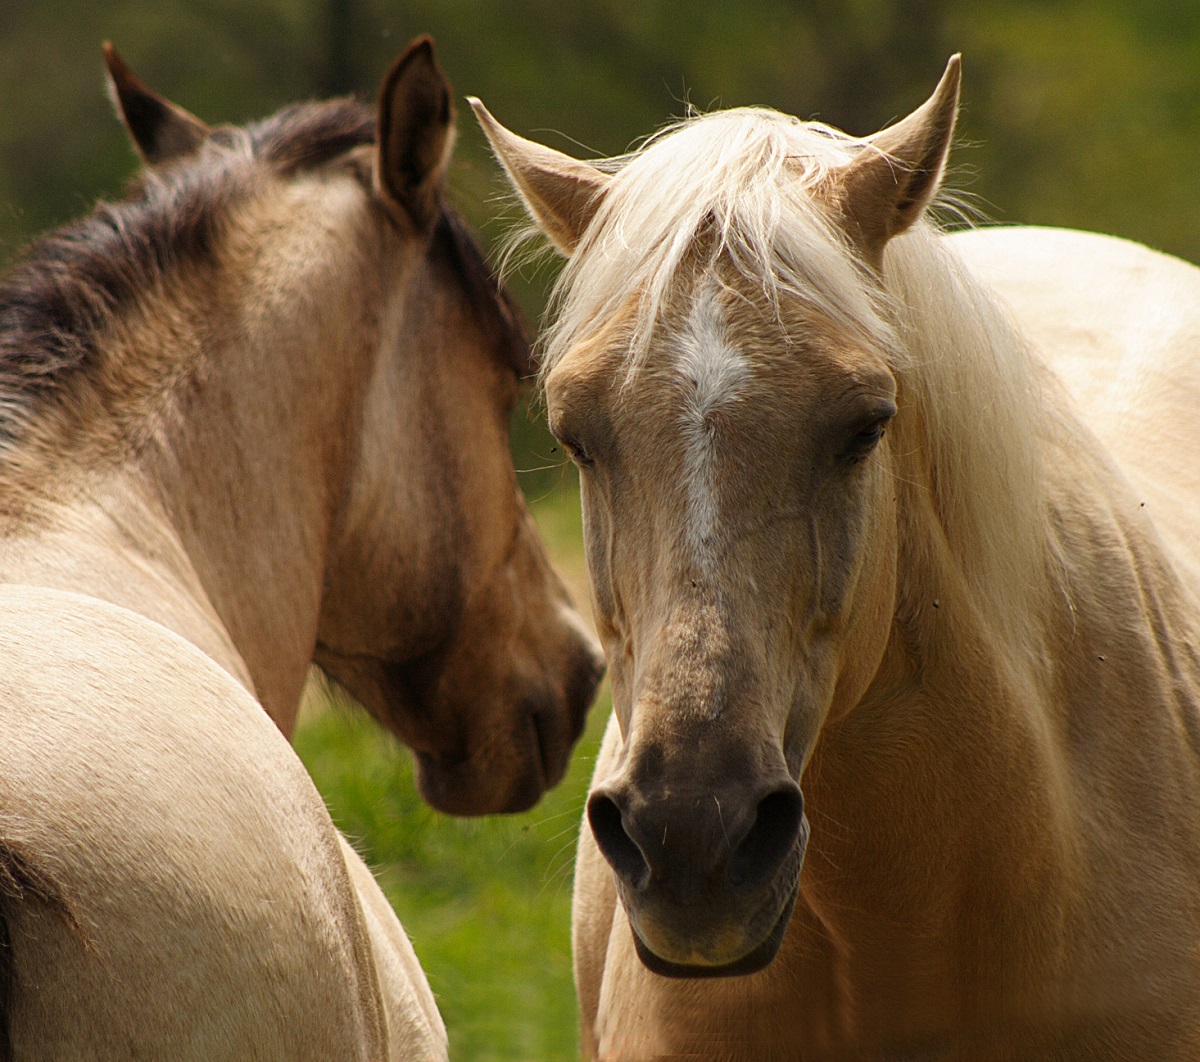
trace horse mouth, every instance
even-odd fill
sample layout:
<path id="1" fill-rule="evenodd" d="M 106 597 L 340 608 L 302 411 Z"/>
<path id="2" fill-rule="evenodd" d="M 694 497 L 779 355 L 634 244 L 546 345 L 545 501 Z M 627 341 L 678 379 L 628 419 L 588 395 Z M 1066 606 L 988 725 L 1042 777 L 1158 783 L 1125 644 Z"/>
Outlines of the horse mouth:
<path id="1" fill-rule="evenodd" d="M 528 810 L 536 804 L 547 788 L 540 763 L 528 765 L 512 777 L 499 778 L 492 764 L 481 756 L 468 757 L 449 763 L 440 761 L 435 755 L 413 749 L 417 767 L 417 787 L 423 799 L 437 811 L 454 816 L 471 817 L 482 815 L 519 813 Z"/>
<path id="2" fill-rule="evenodd" d="M 665 977 L 679 979 L 714 978 L 744 976 L 762 971 L 773 961 L 781 946 L 798 897 L 799 885 L 798 879 L 786 901 L 774 926 L 763 941 L 745 955 L 733 962 L 715 965 L 703 964 L 683 964 L 664 959 L 653 952 L 645 943 L 630 920 L 636 953 L 643 965 L 653 973 Z"/>

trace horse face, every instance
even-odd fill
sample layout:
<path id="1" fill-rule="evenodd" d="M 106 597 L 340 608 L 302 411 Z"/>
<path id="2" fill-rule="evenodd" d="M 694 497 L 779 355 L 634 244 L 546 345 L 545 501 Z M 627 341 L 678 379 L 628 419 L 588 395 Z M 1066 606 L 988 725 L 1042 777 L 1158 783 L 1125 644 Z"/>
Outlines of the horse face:
<path id="1" fill-rule="evenodd" d="M 318 635 L 317 663 L 415 751 L 421 792 L 437 809 L 470 815 L 524 809 L 561 778 L 602 672 L 602 659 L 544 553 L 516 484 L 508 443 L 508 424 L 520 371 L 528 366 L 527 339 L 509 304 L 455 216 L 440 204 L 440 170 L 448 144 L 449 92 L 429 53 L 403 56 L 384 87 L 375 184 L 380 194 L 378 260 L 367 264 L 364 284 L 386 287 L 354 464 L 328 568 Z"/>
<path id="2" fill-rule="evenodd" d="M 825 132 L 798 140 L 788 124 L 770 120 L 749 131 L 738 114 L 684 123 L 611 170 L 592 167 L 508 133 L 477 103 L 476 114 L 528 210 L 569 262 L 558 321 L 551 334 L 546 388 L 551 427 L 582 468 L 585 542 L 599 629 L 608 653 L 622 744 L 608 777 L 597 777 L 587 808 L 591 830 L 609 863 L 642 960 L 659 974 L 697 976 L 752 972 L 774 958 L 796 900 L 808 831 L 799 785 L 824 728 L 859 704 L 880 670 L 896 609 L 897 522 L 888 426 L 898 407 L 897 384 L 888 368 L 898 335 L 877 281 L 887 243 L 920 217 L 940 181 L 957 108 L 958 66 L 954 59 L 933 97 L 913 115 L 867 142 L 840 143 Z"/>
<path id="3" fill-rule="evenodd" d="M 654 337 L 645 364 L 622 383 L 619 320 L 566 355 L 546 380 L 550 425 L 581 466 L 587 556 L 598 625 L 610 662 L 615 705 L 625 743 L 618 768 L 595 786 L 587 806 L 591 829 L 610 863 L 644 961 L 659 973 L 745 973 L 772 959 L 793 906 L 808 832 L 798 782 L 825 722 L 856 703 L 873 676 L 888 638 L 895 578 L 895 529 L 885 428 L 896 410 L 894 381 L 880 356 L 862 342 L 809 315 L 788 322 L 783 339 L 776 316 L 750 291 L 731 291 L 728 278 L 702 278 L 683 303 L 688 308 Z"/>
<path id="4" fill-rule="evenodd" d="M 317 662 L 415 751 L 421 792 L 432 805 L 449 813 L 470 814 L 523 810 L 561 778 L 602 671 L 601 656 L 547 558 L 517 487 L 506 432 L 518 381 L 452 277 L 447 248 L 435 244 L 393 318 L 390 343 L 366 406 L 359 466 L 325 596 Z"/>

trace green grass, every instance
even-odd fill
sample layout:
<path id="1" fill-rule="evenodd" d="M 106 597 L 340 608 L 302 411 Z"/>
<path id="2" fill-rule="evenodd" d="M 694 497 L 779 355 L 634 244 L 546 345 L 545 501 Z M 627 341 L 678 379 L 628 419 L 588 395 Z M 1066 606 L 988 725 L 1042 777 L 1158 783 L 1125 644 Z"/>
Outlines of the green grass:
<path id="1" fill-rule="evenodd" d="M 550 1062 L 577 1057 L 577 1017 L 570 958 L 570 907 L 574 850 L 587 787 L 609 703 L 606 691 L 596 705 L 565 780 L 530 812 L 516 816 L 466 820 L 440 815 L 424 805 L 416 791 L 408 752 L 359 710 L 345 705 L 308 706 L 294 742 L 329 806 L 334 819 L 368 861 L 408 932 L 429 979 L 449 1031 L 452 1058 L 464 1062 Z M 577 499 L 559 489 L 531 503 L 547 544 L 577 593 L 582 574 Z"/>

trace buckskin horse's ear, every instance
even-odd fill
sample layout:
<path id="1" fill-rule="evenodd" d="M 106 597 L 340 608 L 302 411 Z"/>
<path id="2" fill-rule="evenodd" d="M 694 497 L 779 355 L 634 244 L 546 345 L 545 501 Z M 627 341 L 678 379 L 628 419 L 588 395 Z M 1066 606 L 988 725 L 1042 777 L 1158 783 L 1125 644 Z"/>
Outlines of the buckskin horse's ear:
<path id="1" fill-rule="evenodd" d="M 600 204 L 611 177 L 594 166 L 514 134 L 498 123 L 478 99 L 473 98 L 469 101 L 497 157 L 533 219 L 545 233 L 560 253 L 567 257 L 573 253 Z"/>
<path id="2" fill-rule="evenodd" d="M 961 75 L 961 56 L 953 55 L 934 94 L 910 116 L 870 137 L 858 155 L 837 176 L 837 199 L 851 234 L 867 261 L 878 267 L 887 241 L 913 224 L 934 198 L 942 181 L 957 115 Z"/>
<path id="3" fill-rule="evenodd" d="M 119 115 L 124 123 L 139 154 L 146 163 L 153 165 L 179 158 L 192 153 L 206 140 L 210 132 L 209 127 L 187 111 L 152 92 L 136 77 L 110 42 L 105 42 L 102 48 L 108 74 L 110 92 Z"/>
<path id="4" fill-rule="evenodd" d="M 385 78 L 380 93 L 376 169 L 376 184 L 384 199 L 421 229 L 428 229 L 436 219 L 447 165 L 453 142 L 454 110 L 449 83 L 437 64 L 431 38 L 425 36 L 414 40 L 395 62 Z"/>

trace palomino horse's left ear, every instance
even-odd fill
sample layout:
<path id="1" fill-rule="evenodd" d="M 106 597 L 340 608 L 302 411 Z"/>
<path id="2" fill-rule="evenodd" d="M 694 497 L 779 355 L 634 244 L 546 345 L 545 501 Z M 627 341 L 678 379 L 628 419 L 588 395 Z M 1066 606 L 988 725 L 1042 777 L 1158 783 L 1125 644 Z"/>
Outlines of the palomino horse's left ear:
<path id="1" fill-rule="evenodd" d="M 443 183 L 453 141 L 454 110 L 449 83 L 437 63 L 431 38 L 424 36 L 413 41 L 393 65 L 385 78 L 380 92 L 375 183 L 386 202 L 422 230 L 430 228 L 438 216 Z"/>
<path id="2" fill-rule="evenodd" d="M 930 99 L 908 117 L 870 137 L 856 158 L 839 173 L 837 194 L 841 211 L 855 240 L 867 261 L 878 267 L 887 241 L 914 223 L 936 195 L 942 181 L 957 115 L 961 77 L 961 57 L 956 54 L 950 59 L 942 79 Z"/>
<path id="3" fill-rule="evenodd" d="M 209 127 L 189 112 L 152 92 L 136 77 L 110 42 L 105 42 L 102 47 L 108 74 L 110 92 L 118 112 L 124 123 L 139 154 L 146 163 L 154 165 L 189 155 L 206 140 L 210 132 Z"/>
<path id="4" fill-rule="evenodd" d="M 498 123 L 477 98 L 470 98 L 470 103 L 496 155 L 532 217 L 562 255 L 571 256 L 601 202 L 611 177 L 595 167 L 547 147 L 517 136 Z"/>

